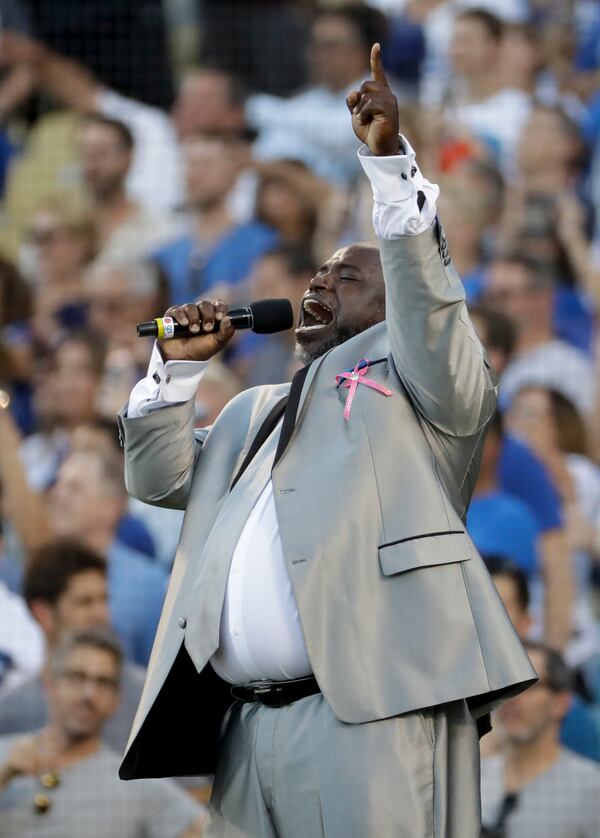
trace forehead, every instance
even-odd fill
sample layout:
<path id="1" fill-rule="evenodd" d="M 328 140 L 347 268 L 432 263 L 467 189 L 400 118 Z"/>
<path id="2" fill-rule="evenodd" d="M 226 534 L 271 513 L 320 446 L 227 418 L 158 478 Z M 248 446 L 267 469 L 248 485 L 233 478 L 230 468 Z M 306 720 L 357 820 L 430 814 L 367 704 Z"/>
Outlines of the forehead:
<path id="1" fill-rule="evenodd" d="M 529 284 L 529 277 L 527 272 L 523 266 L 517 263 L 505 262 L 497 262 L 490 268 L 489 275 L 490 284 L 497 286 L 518 287 L 523 287 Z"/>
<path id="2" fill-rule="evenodd" d="M 113 655 L 107 650 L 96 648 L 95 646 L 87 645 L 82 643 L 71 650 L 65 659 L 64 666 L 65 669 L 75 668 L 88 673 L 102 673 L 111 676 L 117 671 L 117 664 Z"/>
<path id="3" fill-rule="evenodd" d="M 353 40 L 357 38 L 359 33 L 357 32 L 356 28 L 350 20 L 340 15 L 328 14 L 317 18 L 312 28 L 313 37 L 318 39 L 329 38 Z"/>
<path id="4" fill-rule="evenodd" d="M 335 252 L 327 263 L 329 267 L 339 267 L 343 265 L 358 270 L 365 275 L 375 275 L 382 278 L 381 273 L 381 265 L 378 249 L 362 245 L 350 245 Z"/>
<path id="5" fill-rule="evenodd" d="M 106 589 L 106 579 L 105 575 L 102 571 L 94 569 L 88 569 L 74 574 L 70 579 L 64 593 L 68 595 L 72 595 L 76 596 L 83 592 L 87 593 L 91 590 L 98 591 Z"/>
<path id="6" fill-rule="evenodd" d="M 87 484 L 94 485 L 100 472 L 98 459 L 94 456 L 90 456 L 88 452 L 79 451 L 71 454 L 65 460 L 59 469 L 58 480 L 77 479 Z M 90 475 L 94 477 L 94 480 L 89 480 Z"/>
<path id="7" fill-rule="evenodd" d="M 90 144 L 97 145 L 101 144 L 113 147 L 120 147 L 121 143 L 119 134 L 115 128 L 109 125 L 98 123 L 92 123 L 81 126 L 80 133 L 80 140 L 83 145 Z"/>

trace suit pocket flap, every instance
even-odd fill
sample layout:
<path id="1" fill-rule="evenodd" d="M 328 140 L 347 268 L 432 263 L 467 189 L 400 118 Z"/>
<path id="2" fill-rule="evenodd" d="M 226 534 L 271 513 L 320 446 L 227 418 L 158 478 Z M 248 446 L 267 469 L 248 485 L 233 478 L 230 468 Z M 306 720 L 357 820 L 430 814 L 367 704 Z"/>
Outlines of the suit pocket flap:
<path id="1" fill-rule="evenodd" d="M 469 540 L 463 531 L 449 531 L 441 533 L 430 533 L 382 545 L 378 548 L 381 569 L 385 577 L 417 568 L 464 561 L 471 559 L 471 549 Z"/>

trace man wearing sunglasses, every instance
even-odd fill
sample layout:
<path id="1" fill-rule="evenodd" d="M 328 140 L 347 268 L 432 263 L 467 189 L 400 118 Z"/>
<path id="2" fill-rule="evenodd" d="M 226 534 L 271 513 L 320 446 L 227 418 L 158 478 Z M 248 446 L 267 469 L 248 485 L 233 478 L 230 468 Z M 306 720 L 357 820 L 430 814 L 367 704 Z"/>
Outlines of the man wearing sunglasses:
<path id="1" fill-rule="evenodd" d="M 124 786 L 117 778 L 119 755 L 101 743 L 102 728 L 119 705 L 122 662 L 120 647 L 107 629 L 92 629 L 67 636 L 52 653 L 46 681 L 51 721 L 44 729 L 26 737 L 0 736 L 0 838 L 14 838 L 19 835 L 55 835 L 64 838 L 104 838 L 117 835 L 123 838 L 199 838 L 203 819 L 202 809 L 188 795 L 168 780 L 147 780 L 135 786 Z"/>

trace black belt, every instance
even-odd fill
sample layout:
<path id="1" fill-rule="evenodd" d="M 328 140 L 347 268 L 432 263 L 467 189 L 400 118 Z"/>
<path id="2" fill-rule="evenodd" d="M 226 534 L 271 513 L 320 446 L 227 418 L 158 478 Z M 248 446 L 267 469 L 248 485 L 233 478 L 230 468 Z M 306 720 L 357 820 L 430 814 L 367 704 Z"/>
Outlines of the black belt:
<path id="1" fill-rule="evenodd" d="M 231 695 L 235 698 L 244 702 L 256 702 L 269 707 L 281 707 L 292 703 L 305 697 L 322 692 L 314 676 L 308 677 L 281 682 L 261 681 L 231 687 Z"/>

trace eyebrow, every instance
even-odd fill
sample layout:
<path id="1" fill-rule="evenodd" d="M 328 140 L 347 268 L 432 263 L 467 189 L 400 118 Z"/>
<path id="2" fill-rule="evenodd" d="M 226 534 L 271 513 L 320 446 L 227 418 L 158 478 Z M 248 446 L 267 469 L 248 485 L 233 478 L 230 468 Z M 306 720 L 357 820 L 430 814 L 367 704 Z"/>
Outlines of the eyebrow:
<path id="1" fill-rule="evenodd" d="M 342 269 L 348 269 L 360 272 L 362 273 L 361 269 L 356 265 L 351 263 L 341 262 L 338 266 Z"/>

